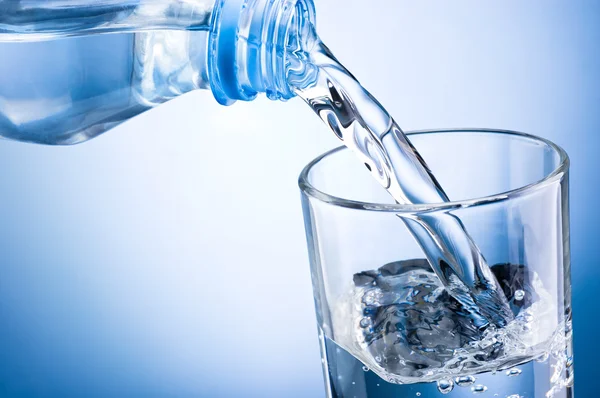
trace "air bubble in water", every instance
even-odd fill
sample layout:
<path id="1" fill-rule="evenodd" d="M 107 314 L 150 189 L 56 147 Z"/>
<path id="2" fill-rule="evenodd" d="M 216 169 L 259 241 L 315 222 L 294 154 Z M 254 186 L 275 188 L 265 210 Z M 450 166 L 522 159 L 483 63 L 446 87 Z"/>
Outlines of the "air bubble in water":
<path id="1" fill-rule="evenodd" d="M 370 318 L 363 318 L 362 320 L 361 318 L 360 325 L 363 329 L 364 328 L 370 327 L 372 324 L 372 322 Z"/>
<path id="2" fill-rule="evenodd" d="M 437 386 L 440 393 L 445 394 L 446 394 L 450 393 L 453 389 L 454 388 L 454 384 L 452 380 L 448 379 L 442 379 L 437 382 Z"/>
<path id="3" fill-rule="evenodd" d="M 362 368 L 364 372 L 369 372 L 370 370 L 368 366 L 363 366 Z"/>
<path id="4" fill-rule="evenodd" d="M 526 292 L 522 290 L 517 290 L 514 295 L 515 302 L 516 301 L 522 301 L 524 299 Z"/>
<path id="5" fill-rule="evenodd" d="M 364 298 L 364 303 L 369 306 L 371 306 L 377 304 L 377 302 L 374 296 L 373 295 L 369 295 Z"/>
<path id="6" fill-rule="evenodd" d="M 510 377 L 519 376 L 522 372 L 522 370 L 518 368 L 513 368 L 506 371 L 506 375 Z"/>
<path id="7" fill-rule="evenodd" d="M 460 387 L 466 387 L 471 385 L 474 384 L 475 380 L 476 380 L 475 377 L 471 376 L 460 376 L 455 379 L 455 383 Z"/>
<path id="8" fill-rule="evenodd" d="M 507 398 L 524 398 L 518 394 L 513 394 L 506 397 Z"/>
<path id="9" fill-rule="evenodd" d="M 420 397 L 418 396 L 421 396 L 421 393 L 419 392 L 417 392 L 416 395 L 416 396 Z"/>
<path id="10" fill-rule="evenodd" d="M 476 385 L 471 388 L 471 391 L 474 393 L 482 393 L 486 392 L 488 388 L 484 385 Z"/>

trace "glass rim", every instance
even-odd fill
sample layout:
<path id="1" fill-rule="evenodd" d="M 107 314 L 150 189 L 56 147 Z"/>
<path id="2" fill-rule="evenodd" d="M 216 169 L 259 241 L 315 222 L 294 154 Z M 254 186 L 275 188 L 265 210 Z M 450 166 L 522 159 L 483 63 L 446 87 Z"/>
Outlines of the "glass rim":
<path id="1" fill-rule="evenodd" d="M 534 135 L 510 130 L 479 128 L 451 128 L 447 129 L 431 129 L 410 131 L 405 134 L 411 136 L 441 133 L 477 133 L 505 135 L 533 140 L 546 145 L 559 155 L 560 163 L 552 172 L 547 174 L 540 180 L 508 191 L 477 198 L 433 204 L 389 204 L 365 202 L 343 198 L 329 194 L 318 189 L 309 182 L 310 171 L 324 159 L 348 148 L 341 146 L 328 151 L 314 159 L 303 169 L 299 177 L 298 183 L 301 190 L 304 194 L 317 200 L 331 205 L 358 210 L 401 213 L 416 213 L 440 211 L 444 211 L 506 201 L 520 197 L 548 186 L 562 179 L 569 168 L 570 162 L 568 155 L 564 149 L 551 141 Z"/>

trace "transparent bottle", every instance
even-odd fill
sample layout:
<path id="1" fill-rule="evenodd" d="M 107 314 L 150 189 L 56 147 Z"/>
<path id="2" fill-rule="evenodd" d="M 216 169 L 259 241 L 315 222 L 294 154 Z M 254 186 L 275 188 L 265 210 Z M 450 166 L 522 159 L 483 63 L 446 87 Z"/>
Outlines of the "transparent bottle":
<path id="1" fill-rule="evenodd" d="M 228 105 L 237 100 L 250 101 L 263 92 L 272 100 L 287 99 L 295 96 L 286 79 L 286 47 L 290 36 L 295 34 L 292 21 L 299 17 L 314 24 L 315 14 L 312 0 L 0 0 L 0 137 L 44 144 L 74 144 L 88 140 L 139 114 L 178 96 L 197 89 L 210 89 L 219 103 Z"/>

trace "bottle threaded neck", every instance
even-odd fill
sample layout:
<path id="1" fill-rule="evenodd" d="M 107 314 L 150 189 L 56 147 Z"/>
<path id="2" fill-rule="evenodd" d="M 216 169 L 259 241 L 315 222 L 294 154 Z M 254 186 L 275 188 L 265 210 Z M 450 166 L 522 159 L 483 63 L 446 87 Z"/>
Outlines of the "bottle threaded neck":
<path id="1" fill-rule="evenodd" d="M 308 20 L 311 24 L 315 22 L 315 12 L 312 0 L 219 0 L 215 7 L 209 40 L 209 69 L 212 92 L 219 103 L 228 105 L 238 100 L 250 101 L 260 93 L 266 93 L 269 98 L 275 100 L 287 100 L 295 95 L 287 81 L 287 47 L 293 31 L 292 22 L 298 19 Z"/>

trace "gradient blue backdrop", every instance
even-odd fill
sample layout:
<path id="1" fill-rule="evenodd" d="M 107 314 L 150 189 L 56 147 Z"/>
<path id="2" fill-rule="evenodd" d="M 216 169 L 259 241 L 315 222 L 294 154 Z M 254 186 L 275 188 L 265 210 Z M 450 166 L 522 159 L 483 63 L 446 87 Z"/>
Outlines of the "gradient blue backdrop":
<path id="1" fill-rule="evenodd" d="M 277 104 L 264 99 L 227 108 L 218 106 L 207 91 L 177 99 L 88 143 L 74 147 L 54 148 L 0 141 L 0 397 L 324 397 L 304 233 L 296 178 L 304 163 L 338 143 L 300 100 Z M 576 349 L 576 386 L 579 397 L 595 397 L 599 332 L 595 329 L 600 273 L 597 263 L 600 125 L 600 2 L 593 0 L 563 1 L 545 0 L 489 2 L 459 0 L 451 2 L 317 0 L 320 33 L 336 54 L 387 107 L 406 130 L 441 127 L 489 127 L 520 130 L 548 138 L 562 145 L 572 157 L 571 192 L 572 248 Z"/>

